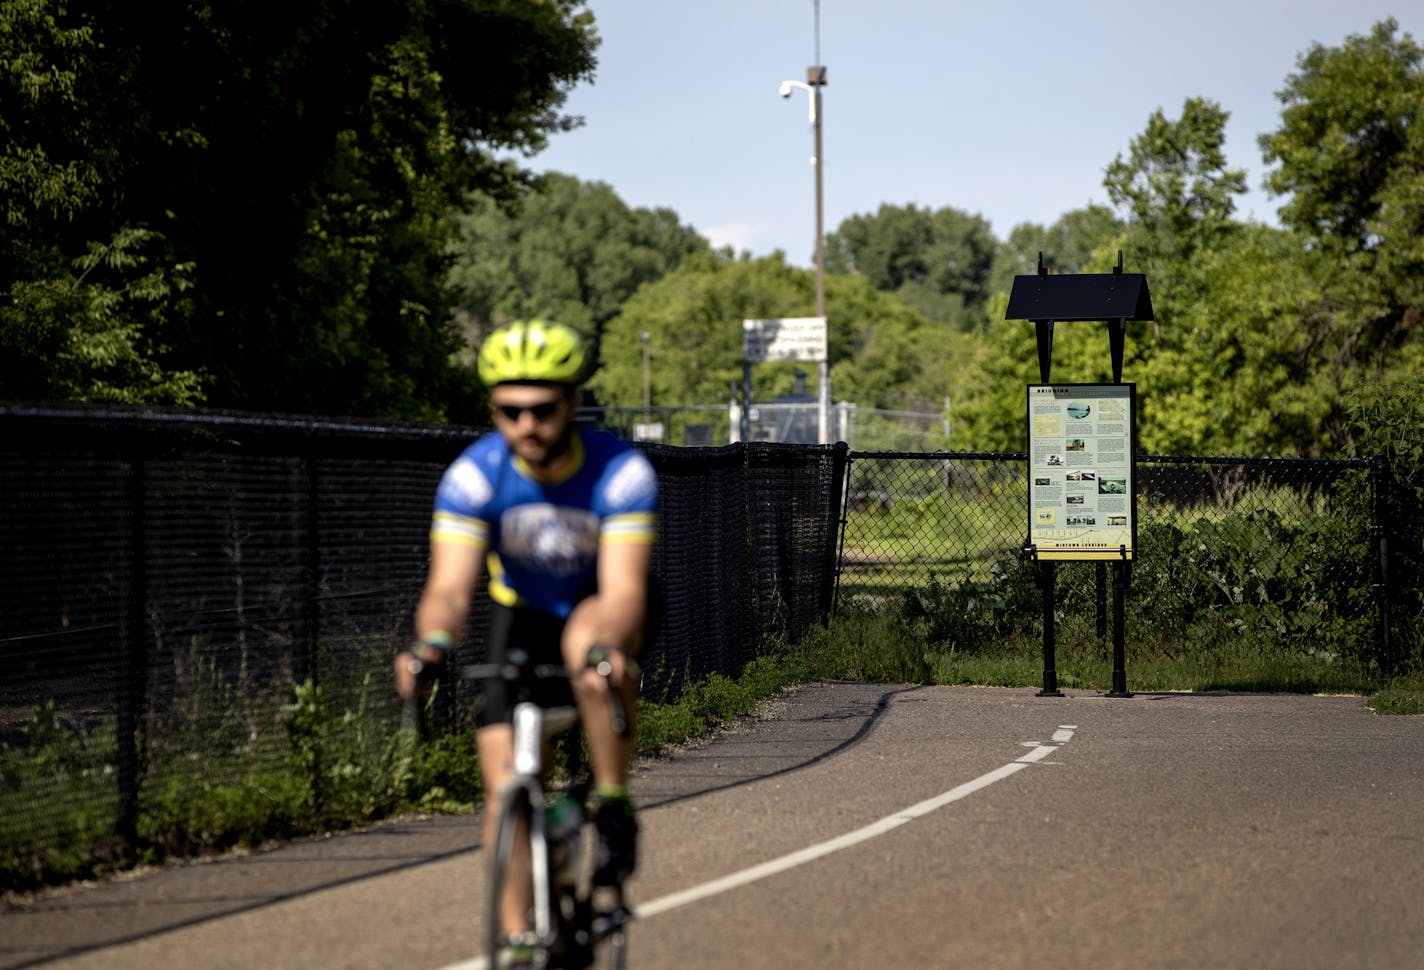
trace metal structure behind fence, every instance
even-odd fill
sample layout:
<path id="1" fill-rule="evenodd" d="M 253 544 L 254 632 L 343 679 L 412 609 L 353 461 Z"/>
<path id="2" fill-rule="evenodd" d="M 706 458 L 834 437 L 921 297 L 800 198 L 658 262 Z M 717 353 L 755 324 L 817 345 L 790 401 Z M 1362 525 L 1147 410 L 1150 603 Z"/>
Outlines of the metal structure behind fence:
<path id="1" fill-rule="evenodd" d="M 614 430 L 628 440 L 654 440 L 671 445 L 702 447 L 738 440 L 741 406 L 733 402 L 726 405 L 661 405 L 648 407 L 581 407 L 579 420 Z M 864 452 L 877 451 L 936 452 L 950 447 L 949 403 L 946 398 L 944 412 L 875 409 L 841 401 L 831 407 L 831 433 L 834 440 L 847 442 L 848 448 Z M 808 402 L 777 400 L 756 403 L 749 418 L 750 441 L 812 443 L 818 439 L 819 406 L 813 398 Z M 662 437 L 648 437 L 642 432 L 654 432 Z"/>

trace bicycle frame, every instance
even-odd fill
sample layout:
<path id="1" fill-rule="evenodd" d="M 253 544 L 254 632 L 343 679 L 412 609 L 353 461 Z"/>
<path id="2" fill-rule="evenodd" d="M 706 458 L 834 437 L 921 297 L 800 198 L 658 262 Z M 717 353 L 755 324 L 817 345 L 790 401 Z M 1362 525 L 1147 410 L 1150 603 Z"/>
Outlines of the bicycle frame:
<path id="1" fill-rule="evenodd" d="M 472 680 L 502 679 L 514 686 L 522 698 L 515 703 L 512 716 L 513 775 L 499 791 L 499 817 L 495 824 L 486 925 L 490 968 L 495 968 L 501 947 L 512 944 L 532 945 L 541 955 L 541 961 L 562 944 L 588 948 L 607 940 L 611 967 L 622 968 L 626 959 L 626 926 L 633 914 L 624 902 L 622 887 L 612 887 L 614 905 L 607 909 L 594 906 L 591 887 L 587 890 L 551 884 L 549 839 L 546 824 L 547 799 L 544 786 L 544 752 L 547 742 L 573 731 L 580 719 L 576 706 L 545 708 L 527 699 L 530 681 L 570 676 L 566 668 L 541 665 L 524 667 L 527 655 L 517 662 L 473 665 L 461 668 L 461 677 Z M 527 817 L 531 893 L 530 932 L 509 934 L 502 929 L 501 904 L 510 861 L 515 847 L 521 812 Z M 624 734 L 628 728 L 620 700 L 610 684 L 610 712 L 616 730 Z M 606 661 L 590 667 L 608 679 Z"/>
<path id="2" fill-rule="evenodd" d="M 512 845 L 503 844 L 504 839 L 513 839 L 512 810 L 521 795 L 529 809 L 528 815 L 534 930 L 539 947 L 547 947 L 554 942 L 555 932 L 552 910 L 552 893 L 549 877 L 549 851 L 545 817 L 546 799 L 543 782 L 543 748 L 545 742 L 570 730 L 578 721 L 577 711 L 570 707 L 547 709 L 523 700 L 516 705 L 513 717 L 514 757 L 513 776 L 500 793 L 502 817 L 497 837 L 502 842 L 496 849 L 496 858 L 507 858 Z M 498 913 L 499 899 L 492 898 L 491 913 Z M 492 880 L 491 893 L 499 890 L 499 880 Z M 499 936 L 497 921 L 491 939 Z"/>

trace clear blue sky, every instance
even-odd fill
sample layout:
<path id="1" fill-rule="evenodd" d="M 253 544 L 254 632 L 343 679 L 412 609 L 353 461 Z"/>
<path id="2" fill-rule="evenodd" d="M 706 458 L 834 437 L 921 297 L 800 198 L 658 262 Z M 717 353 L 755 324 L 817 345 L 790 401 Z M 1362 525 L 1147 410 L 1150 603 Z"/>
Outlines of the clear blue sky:
<path id="1" fill-rule="evenodd" d="M 1274 224 L 1277 204 L 1260 189 L 1264 168 L 1255 137 L 1276 127 L 1280 105 L 1275 95 L 1313 41 L 1333 46 L 1391 14 L 1417 41 L 1424 40 L 1424 4 L 1419 0 L 1114 0 L 984 2 L 937 0 L 819 0 L 819 53 L 830 80 L 823 93 L 824 209 L 827 234 L 848 216 L 873 212 L 883 203 L 960 209 L 986 217 L 1001 240 L 1019 222 L 1053 223 L 1063 212 L 1106 199 L 1102 171 L 1143 129 L 1158 107 L 1175 119 L 1189 96 L 1210 97 L 1231 113 L 1226 145 L 1231 164 L 1246 169 L 1251 192 L 1240 200 L 1239 215 Z M 591 0 L 601 38 L 596 79 L 575 88 L 565 110 L 586 119 L 581 129 L 552 137 L 550 148 L 525 164 L 607 183 L 632 207 L 667 207 L 711 241 L 760 256 L 781 248 L 793 264 L 811 266 L 814 252 L 814 183 L 808 97 L 799 89 L 786 101 L 777 96 L 781 80 L 803 80 L 817 53 L 815 0 Z"/>

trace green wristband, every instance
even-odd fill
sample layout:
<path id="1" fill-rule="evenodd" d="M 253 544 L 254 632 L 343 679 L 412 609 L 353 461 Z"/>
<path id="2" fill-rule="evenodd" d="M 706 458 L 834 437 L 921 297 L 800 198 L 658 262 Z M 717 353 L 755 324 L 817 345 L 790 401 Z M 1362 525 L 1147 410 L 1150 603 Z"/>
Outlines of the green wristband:
<path id="1" fill-rule="evenodd" d="M 448 652 L 453 643 L 453 638 L 448 631 L 439 630 L 429 632 L 420 638 L 419 645 Z"/>

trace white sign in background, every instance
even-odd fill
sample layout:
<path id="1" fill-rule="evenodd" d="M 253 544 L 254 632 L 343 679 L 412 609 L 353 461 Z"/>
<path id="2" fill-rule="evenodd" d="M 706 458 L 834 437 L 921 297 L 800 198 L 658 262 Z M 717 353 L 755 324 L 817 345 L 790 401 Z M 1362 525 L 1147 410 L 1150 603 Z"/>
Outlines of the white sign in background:
<path id="1" fill-rule="evenodd" d="M 779 361 L 824 361 L 828 359 L 827 325 L 825 317 L 745 319 L 743 323 L 743 355 L 746 363 Z"/>

